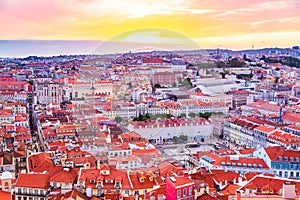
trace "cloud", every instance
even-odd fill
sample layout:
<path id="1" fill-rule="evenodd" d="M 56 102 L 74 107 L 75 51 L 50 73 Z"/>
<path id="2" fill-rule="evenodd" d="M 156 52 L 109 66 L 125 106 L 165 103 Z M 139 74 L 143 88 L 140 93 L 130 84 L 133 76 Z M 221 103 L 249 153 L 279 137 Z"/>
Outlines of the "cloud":
<path id="1" fill-rule="evenodd" d="M 1 27 L 0 38 L 5 39 L 64 39 L 68 40 L 75 39 L 97 39 L 104 40 L 120 33 L 140 28 L 146 28 L 153 27 L 177 31 L 191 38 L 200 38 L 215 37 L 216 40 L 228 37 L 233 40 L 237 36 L 253 34 L 262 34 L 267 38 L 266 40 L 258 35 L 259 41 L 268 41 L 267 39 L 275 36 L 273 35 L 267 36 L 268 33 L 277 33 L 283 30 L 286 32 L 298 32 L 300 28 L 299 19 L 300 2 L 296 0 L 254 0 L 250 1 L 230 0 L 154 0 L 150 1 L 146 0 L 51 0 L 0 0 L 0 19 Z M 168 41 L 172 40 L 175 35 L 165 33 L 161 35 L 154 35 L 148 34 L 148 38 L 158 37 L 163 40 Z M 135 40 L 140 39 L 145 36 L 131 36 L 127 39 Z M 215 41 L 209 41 L 213 44 L 217 44 Z M 284 41 L 280 40 L 284 46 Z"/>

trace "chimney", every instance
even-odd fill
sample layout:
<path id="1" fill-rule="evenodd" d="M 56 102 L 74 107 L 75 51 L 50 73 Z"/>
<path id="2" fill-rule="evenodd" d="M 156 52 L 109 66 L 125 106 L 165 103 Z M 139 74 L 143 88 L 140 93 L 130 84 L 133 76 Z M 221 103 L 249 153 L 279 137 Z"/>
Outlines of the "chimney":
<path id="1" fill-rule="evenodd" d="M 236 192 L 236 200 L 241 200 L 241 192 L 242 191 L 238 190 Z"/>
<path id="2" fill-rule="evenodd" d="M 186 178 L 190 177 L 189 176 L 188 172 L 184 172 L 184 177 Z"/>
<path id="3" fill-rule="evenodd" d="M 291 181 L 287 181 L 283 183 L 282 192 L 282 198 L 287 199 L 294 199 L 296 197 L 295 188 L 295 183 Z"/>

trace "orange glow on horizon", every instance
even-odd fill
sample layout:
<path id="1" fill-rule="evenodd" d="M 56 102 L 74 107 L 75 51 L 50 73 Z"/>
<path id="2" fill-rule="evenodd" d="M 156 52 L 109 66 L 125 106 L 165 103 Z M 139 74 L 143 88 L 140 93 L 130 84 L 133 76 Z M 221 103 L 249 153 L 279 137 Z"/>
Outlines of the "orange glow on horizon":
<path id="1" fill-rule="evenodd" d="M 300 2 L 295 0 L 255 0 L 251 1 L 231 0 L 192 0 L 176 0 L 172 1 L 164 0 L 130 0 L 126 1 L 120 0 L 78 0 L 52 1 L 42 0 L 38 1 L 32 0 L 2 0 L 0 4 L 0 20 L 1 26 L 0 39 L 5 40 L 31 39 L 46 40 L 108 40 L 117 35 L 127 31 L 145 28 L 153 28 L 173 30 L 190 38 L 204 48 L 230 48 L 234 49 L 249 48 L 253 45 L 257 48 L 264 47 L 284 47 L 299 44 L 300 40 Z M 158 41 L 174 36 L 162 35 Z"/>

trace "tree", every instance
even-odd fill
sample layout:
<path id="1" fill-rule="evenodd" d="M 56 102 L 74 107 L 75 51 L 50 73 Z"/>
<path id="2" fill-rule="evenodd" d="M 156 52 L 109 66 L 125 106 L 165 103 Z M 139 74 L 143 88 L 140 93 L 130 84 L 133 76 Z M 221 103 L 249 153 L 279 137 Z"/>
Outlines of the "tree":
<path id="1" fill-rule="evenodd" d="M 172 140 L 173 143 L 178 143 L 178 137 L 176 136 L 174 136 Z"/>
<path id="2" fill-rule="evenodd" d="M 188 114 L 190 115 L 189 116 L 194 118 L 196 115 L 196 114 L 192 112 Z"/>
<path id="3" fill-rule="evenodd" d="M 132 87 L 132 83 L 130 82 L 127 84 L 129 89 L 133 88 Z"/>
<path id="4" fill-rule="evenodd" d="M 249 62 L 251 62 L 251 59 L 247 58 L 246 54 L 243 55 L 243 60 Z"/>
<path id="5" fill-rule="evenodd" d="M 179 84 L 182 84 L 183 83 L 182 78 L 178 77 L 177 80 Z"/>
<path id="6" fill-rule="evenodd" d="M 253 74 L 238 74 L 237 77 L 237 79 L 250 80 L 253 76 Z"/>
<path id="7" fill-rule="evenodd" d="M 185 79 L 184 78 L 183 85 L 189 89 L 192 88 L 192 84 L 190 78 L 189 77 Z"/>
<path id="8" fill-rule="evenodd" d="M 182 118 L 186 118 L 186 114 L 185 113 L 181 113 L 183 114 L 180 114 L 181 119 Z"/>
<path id="9" fill-rule="evenodd" d="M 147 119 L 150 119 L 151 117 L 149 113 L 146 113 L 145 116 Z"/>
<path id="10" fill-rule="evenodd" d="M 230 67 L 242 67 L 247 64 L 244 62 L 239 61 L 237 58 L 234 58 L 228 61 L 230 62 L 228 63 Z"/>
<path id="11" fill-rule="evenodd" d="M 179 139 L 180 142 L 186 142 L 188 139 L 186 135 L 180 135 L 178 139 Z"/>
<path id="12" fill-rule="evenodd" d="M 199 113 L 199 117 L 202 117 L 207 119 L 213 114 L 209 112 L 205 112 L 207 113 Z"/>
<path id="13" fill-rule="evenodd" d="M 229 71 L 227 70 L 222 71 L 224 72 L 220 72 L 220 74 L 222 77 L 222 79 L 225 79 L 227 74 L 229 74 Z"/>
<path id="14" fill-rule="evenodd" d="M 27 80 L 27 82 L 31 85 L 33 85 L 33 80 L 29 79 L 31 80 Z"/>
<path id="15" fill-rule="evenodd" d="M 156 88 L 161 88 L 161 85 L 158 83 L 157 83 L 153 86 Z"/>
<path id="16" fill-rule="evenodd" d="M 225 62 L 221 61 L 219 61 L 215 63 L 218 68 L 222 68 L 226 67 L 226 66 Z"/>
<path id="17" fill-rule="evenodd" d="M 114 118 L 114 122 L 115 121 L 118 123 L 122 122 L 123 118 L 119 116 L 117 116 Z"/>

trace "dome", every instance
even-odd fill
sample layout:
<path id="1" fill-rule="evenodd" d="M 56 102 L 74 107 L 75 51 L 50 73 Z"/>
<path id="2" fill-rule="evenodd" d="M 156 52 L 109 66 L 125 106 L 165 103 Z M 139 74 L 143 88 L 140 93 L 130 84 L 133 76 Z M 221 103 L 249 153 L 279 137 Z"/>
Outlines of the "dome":
<path id="1" fill-rule="evenodd" d="M 1 180 L 6 179 L 13 179 L 13 177 L 12 173 L 11 173 L 7 171 L 5 172 L 3 172 L 1 176 Z"/>

